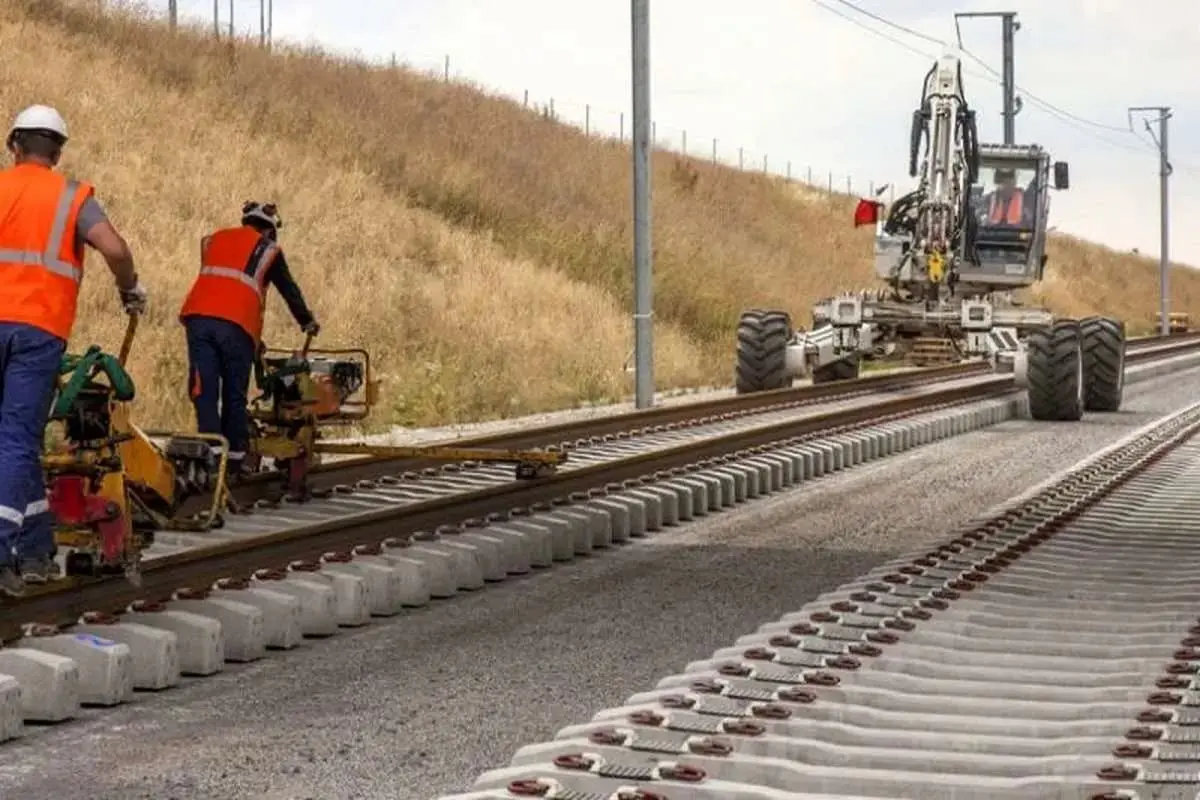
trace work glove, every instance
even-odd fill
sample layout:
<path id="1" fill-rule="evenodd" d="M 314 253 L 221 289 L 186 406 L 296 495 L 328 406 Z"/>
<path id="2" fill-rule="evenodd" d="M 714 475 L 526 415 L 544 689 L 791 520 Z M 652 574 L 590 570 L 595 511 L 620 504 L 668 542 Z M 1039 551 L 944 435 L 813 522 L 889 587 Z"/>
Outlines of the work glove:
<path id="1" fill-rule="evenodd" d="M 145 312 L 147 305 L 147 295 L 146 291 L 142 286 L 139 281 L 135 281 L 135 285 L 132 289 L 126 290 L 118 289 L 122 305 L 127 314 L 132 315 L 140 315 Z"/>
<path id="2" fill-rule="evenodd" d="M 320 326 L 315 319 L 301 327 L 302 332 L 313 337 L 317 336 L 320 330 Z"/>

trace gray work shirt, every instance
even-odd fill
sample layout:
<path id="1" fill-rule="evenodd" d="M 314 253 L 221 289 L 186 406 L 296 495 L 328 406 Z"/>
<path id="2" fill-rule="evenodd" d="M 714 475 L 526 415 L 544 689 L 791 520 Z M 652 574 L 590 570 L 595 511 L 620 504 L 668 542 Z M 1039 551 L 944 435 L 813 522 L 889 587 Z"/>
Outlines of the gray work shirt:
<path id="1" fill-rule="evenodd" d="M 81 207 L 77 217 L 75 229 L 76 247 L 82 248 L 86 240 L 86 236 L 95 225 L 101 222 L 107 221 L 107 215 L 98 200 L 93 196 L 87 199 Z"/>

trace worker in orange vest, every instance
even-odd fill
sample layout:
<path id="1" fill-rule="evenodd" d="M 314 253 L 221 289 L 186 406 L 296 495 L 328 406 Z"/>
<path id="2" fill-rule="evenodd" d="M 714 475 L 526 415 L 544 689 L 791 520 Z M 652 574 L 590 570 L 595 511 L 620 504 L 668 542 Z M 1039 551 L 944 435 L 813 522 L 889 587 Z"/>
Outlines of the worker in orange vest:
<path id="1" fill-rule="evenodd" d="M 1013 169 L 997 168 L 994 175 L 996 188 L 986 199 L 987 211 L 986 224 L 996 226 L 1024 226 L 1029 213 L 1025 207 L 1025 192 L 1016 185 L 1016 176 Z"/>
<path id="2" fill-rule="evenodd" d="M 113 275 L 125 310 L 132 314 L 144 311 L 147 297 L 138 280 L 132 254 L 94 196 L 93 185 L 66 177 L 55 171 L 68 137 L 66 123 L 56 109 L 37 104 L 19 112 L 7 135 L 6 146 L 16 163 L 0 173 L 0 504 L 0 593 L 22 595 L 27 583 L 40 583 L 58 576 L 53 524 L 40 462 L 44 433 L 62 357 L 76 317 L 78 292 L 84 276 L 85 243 L 101 253 Z"/>
<path id="3" fill-rule="evenodd" d="M 254 361 L 261 341 L 266 293 L 271 284 L 277 288 L 302 331 L 315 336 L 320 329 L 290 272 L 277 238 L 282 224 L 275 204 L 248 202 L 243 205 L 240 226 L 219 230 L 201 239 L 201 270 L 181 309 L 180 318 L 186 330 L 189 361 L 189 393 L 195 408 L 199 432 L 224 435 L 229 444 L 229 470 L 235 478 L 243 474 L 249 439 L 247 397 Z"/>

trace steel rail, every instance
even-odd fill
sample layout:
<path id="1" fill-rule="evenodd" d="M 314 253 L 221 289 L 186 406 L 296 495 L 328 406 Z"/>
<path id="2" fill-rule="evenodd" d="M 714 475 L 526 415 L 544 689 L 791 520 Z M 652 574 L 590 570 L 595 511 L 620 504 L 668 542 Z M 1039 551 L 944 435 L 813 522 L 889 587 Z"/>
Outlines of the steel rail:
<path id="1" fill-rule="evenodd" d="M 429 442 L 427 446 L 450 445 L 457 447 L 512 449 L 557 447 L 570 450 L 577 440 L 636 433 L 647 429 L 692 424 L 729 415 L 744 415 L 789 405 L 810 405 L 951 380 L 992 371 L 989 365 L 980 361 L 864 377 L 852 380 L 804 386 L 676 404 L 464 438 Z M 374 479 L 382 475 L 444 468 L 446 462 L 431 459 L 382 457 L 352 457 L 315 467 L 310 482 L 317 491 L 327 491 L 335 486 Z M 1128 340 L 1127 361 L 1132 363 L 1200 348 L 1200 332 L 1162 336 L 1140 337 Z M 256 474 L 231 491 L 236 500 L 244 506 L 279 494 L 273 483 L 279 479 L 274 472 Z M 212 498 L 202 494 L 184 505 L 184 514 L 206 509 Z"/>
<path id="2" fill-rule="evenodd" d="M 409 537 L 444 526 L 499 515 L 517 514 L 572 503 L 618 486 L 633 487 L 673 470 L 694 471 L 757 448 L 786 446 L 800 440 L 879 424 L 952 405 L 973 402 L 1011 393 L 1014 384 L 1010 375 L 996 377 L 914 397 L 885 398 L 876 403 L 815 414 L 650 451 L 626 458 L 564 471 L 536 482 L 514 481 L 478 490 L 406 505 L 386 507 L 307 524 L 269 534 L 173 553 L 145 563 L 139 588 L 122 579 L 69 579 L 0 604 L 0 642 L 20 637 L 22 624 L 31 623 L 71 625 L 88 611 L 119 612 L 136 600 L 164 601 L 180 588 L 204 588 L 223 578 L 238 578 L 262 569 L 281 569 L 296 561 L 316 561 L 328 552 L 347 552 L 357 546 L 385 539 Z"/>
<path id="3" fill-rule="evenodd" d="M 747 436 L 763 435 L 769 441 L 785 437 L 784 429 L 799 430 L 808 426 L 836 425 L 852 419 L 854 424 L 864 424 L 869 421 L 878 422 L 876 414 L 886 414 L 891 406 L 886 403 L 862 405 L 855 408 L 792 420 L 781 426 L 758 427 L 722 436 L 704 438 L 681 447 L 651 450 L 634 458 L 600 464 L 582 469 L 570 469 L 556 476 L 532 484 L 506 481 L 474 493 L 455 493 L 383 512 L 383 518 L 394 517 L 401 520 L 409 513 L 418 515 L 425 510 L 442 514 L 437 523 L 442 524 L 450 522 L 442 508 L 460 510 L 459 519 L 506 512 L 507 508 L 489 506 L 483 511 L 477 511 L 477 503 L 489 503 L 491 498 L 512 495 L 514 505 L 526 489 L 535 496 L 533 503 L 544 502 L 537 497 L 560 497 L 577 490 L 576 484 L 586 484 L 593 475 L 602 475 L 610 469 L 617 477 L 601 481 L 599 485 L 625 480 L 625 471 L 638 469 L 638 465 L 647 460 L 666 465 L 657 469 L 677 468 L 679 464 L 666 464 L 672 453 L 695 453 L 697 447 L 712 446 L 718 449 L 750 441 Z M 240 553 L 254 548 L 257 542 L 268 545 L 281 541 L 302 540 L 311 535 L 320 540 L 328 525 L 341 526 L 346 520 L 339 516 L 335 522 L 292 526 L 286 531 L 268 533 L 220 545 L 194 547 L 186 552 L 157 557 L 143 567 L 147 581 L 160 569 L 189 564 L 195 559 L 218 558 L 227 553 Z M 38 597 L 62 597 L 78 591 L 80 586 L 93 586 L 97 584 L 124 584 L 124 580 L 111 578 L 98 580 L 68 579 L 31 591 L 30 596 L 6 605 L 20 607 Z M 370 470 L 338 471 L 336 476 L 342 489 L 353 494 L 353 482 L 395 476 L 388 464 L 378 463 Z M 1126 362 L 1136 362 L 1194 348 L 1176 341 L 1154 347 L 1143 346 L 1129 352 Z M 981 372 L 980 365 L 955 365 L 956 368 L 924 371 L 936 375 L 936 379 L 927 373 L 917 385 L 949 380 L 951 376 Z M 1013 378 L 1008 375 L 998 375 L 979 383 L 955 390 L 968 393 L 993 387 L 997 390 L 1011 390 Z M 632 440 L 639 433 L 648 438 L 671 425 L 660 425 L 622 431 Z M 936 398 L 950 395 L 939 393 L 916 398 L 901 398 L 894 401 L 902 404 L 911 403 L 915 409 L 922 403 L 934 402 Z M 767 403 L 756 410 L 761 414 L 787 409 L 794 404 L 780 403 Z M 912 381 L 899 385 L 895 382 L 873 381 L 875 386 L 882 384 L 893 390 L 915 388 Z M 705 420 L 724 419 L 719 416 L 677 423 L 682 427 L 699 431 L 698 424 Z M 132 592 L 139 597 L 145 596 L 156 584 L 150 583 L 144 592 Z M 826 399 L 831 403 L 847 397 L 846 393 Z M 797 392 L 785 390 L 773 394 L 794 396 Z M 402 479 L 423 477 L 412 473 L 401 474 Z M 369 522 L 375 517 L 359 515 L 362 520 Z M 15 629 L 10 626 L 8 633 L 10 639 Z M 906 376 L 878 376 L 890 378 L 910 377 Z M 594 483 L 586 488 L 595 489 L 598 484 Z M 568 426 L 551 426 L 556 430 Z M 58 601 L 45 601 L 52 605 Z M 855 395 L 869 394 L 861 391 Z M 750 398 L 762 398 L 761 394 Z M 314 545 L 327 548 L 324 544 Z"/>
<path id="4" fill-rule="evenodd" d="M 651 408 L 456 439 L 443 439 L 425 443 L 430 447 L 445 445 L 463 448 L 527 449 L 532 448 L 558 448 L 571 450 L 578 440 L 637 433 L 649 429 L 698 423 L 706 420 L 757 413 L 767 409 L 832 402 L 873 393 L 925 385 L 988 372 L 987 364 L 971 363 L 894 373 L 865 376 L 854 380 L 802 386 Z M 381 475 L 443 468 L 447 462 L 425 458 L 368 456 L 354 457 L 319 465 L 312 471 L 310 482 L 317 490 L 327 490 L 336 485 L 372 479 Z M 279 478 L 274 472 L 264 472 L 252 476 L 231 491 L 239 503 L 248 504 L 276 493 L 271 484 Z M 184 512 L 208 506 L 208 498 L 202 495 L 185 505 Z"/>

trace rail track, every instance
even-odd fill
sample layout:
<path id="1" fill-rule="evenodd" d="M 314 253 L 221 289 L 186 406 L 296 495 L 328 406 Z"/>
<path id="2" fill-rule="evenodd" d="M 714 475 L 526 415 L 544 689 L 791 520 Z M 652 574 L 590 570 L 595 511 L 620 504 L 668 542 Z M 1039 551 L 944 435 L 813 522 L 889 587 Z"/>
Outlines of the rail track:
<path id="1" fill-rule="evenodd" d="M 512 482 L 507 474 L 481 465 L 395 472 L 396 463 L 349 463 L 325 470 L 332 489 L 328 498 L 301 505 L 262 503 L 254 515 L 230 520 L 219 544 L 177 550 L 147 560 L 141 588 L 120 580 L 72 582 L 0 606 L 0 637 L 14 646 L 0 649 L 0 681 L 0 740 L 19 733 L 21 721 L 71 718 L 80 704 L 115 705 L 135 688 L 164 688 L 177 682 L 180 674 L 211 675 L 229 661 L 256 660 L 267 648 L 290 649 L 303 636 L 322 636 L 424 603 L 583 554 L 835 470 L 1011 417 L 1021 404 L 1010 377 L 979 373 L 979 368 L 957 367 L 867 379 L 836 386 L 821 386 L 632 414 L 509 435 L 544 444 L 555 440 L 573 449 L 571 461 L 556 476 L 536 482 Z M 1127 365 L 1173 357 L 1200 365 L 1196 342 L 1131 342 Z M 15 689 L 21 685 L 39 687 L 34 698 Z"/>
<path id="2" fill-rule="evenodd" d="M 746 636 L 585 723 L 564 728 L 553 741 L 521 747 L 509 766 L 480 775 L 473 790 L 443 800 L 495 800 L 533 797 L 638 800 L 856 800 L 860 798 L 1149 800 L 1199 797 L 1200 593 L 1196 587 L 1200 469 L 1199 402 L 1153 423 L 1068 471 L 964 526 L 946 544 L 893 561 Z"/>
<path id="3" fill-rule="evenodd" d="M 661 431 L 663 426 L 682 427 L 722 421 L 775 409 L 780 411 L 942 382 L 949 379 L 994 373 L 985 365 L 976 362 L 894 373 L 870 375 L 851 381 L 814 385 L 686 403 L 659 406 L 649 409 L 452 440 L 454 445 L 465 448 L 495 448 L 506 449 L 553 448 L 571 450 L 598 443 L 606 437 L 628 438 Z M 318 493 L 329 493 L 337 487 L 351 486 L 357 481 L 407 473 L 439 474 L 459 471 L 457 466 L 429 459 L 372 457 L 351 457 L 317 467 L 311 480 Z M 1133 363 L 1193 351 L 1200 346 L 1200 332 L 1128 339 L 1128 362 Z M 280 496 L 271 473 L 261 473 L 234 490 L 235 499 L 248 506 L 262 500 L 276 501 Z M 187 512 L 208 509 L 212 497 L 202 495 L 188 504 Z M 508 467 L 469 466 L 482 473 L 506 474 Z"/>

